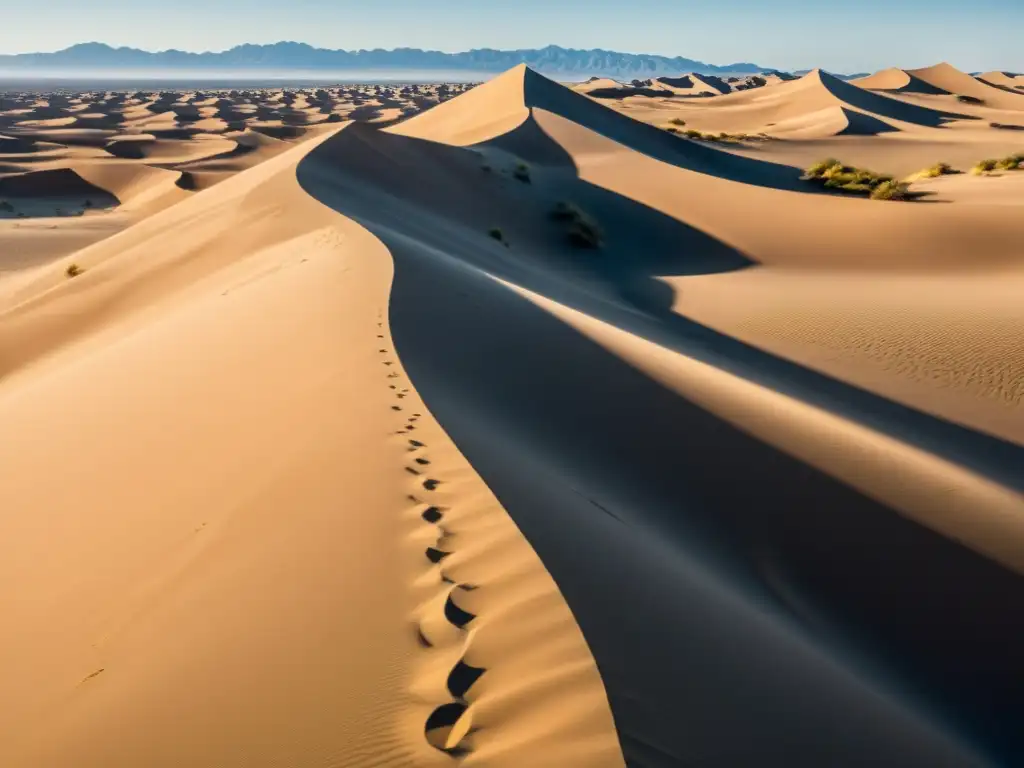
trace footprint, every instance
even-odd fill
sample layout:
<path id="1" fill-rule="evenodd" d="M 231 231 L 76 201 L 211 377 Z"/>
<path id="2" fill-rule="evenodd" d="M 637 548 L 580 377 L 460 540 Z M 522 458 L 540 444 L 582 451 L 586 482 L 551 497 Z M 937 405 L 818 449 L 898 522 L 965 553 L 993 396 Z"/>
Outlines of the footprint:
<path id="1" fill-rule="evenodd" d="M 450 673 L 447 682 L 448 690 L 455 699 L 463 699 L 468 691 L 473 685 L 484 673 L 486 669 L 472 666 L 460 659 Z"/>
<path id="2" fill-rule="evenodd" d="M 426 556 L 430 562 L 437 564 L 450 555 L 451 553 L 432 547 L 428 547 L 425 552 Z"/>
<path id="3" fill-rule="evenodd" d="M 476 618 L 476 615 L 464 610 L 457 605 L 454 601 L 450 593 L 445 604 L 445 615 L 449 623 L 463 630 L 472 620 Z"/>
<path id="4" fill-rule="evenodd" d="M 436 748 L 454 756 L 465 754 L 467 750 L 460 746 L 473 727 L 468 705 L 460 702 L 451 702 L 437 708 L 426 721 L 425 728 L 425 735 L 428 742 Z"/>
<path id="5" fill-rule="evenodd" d="M 440 508 L 432 506 L 426 509 L 421 516 L 426 522 L 434 524 L 440 522 L 443 517 L 443 513 Z"/>

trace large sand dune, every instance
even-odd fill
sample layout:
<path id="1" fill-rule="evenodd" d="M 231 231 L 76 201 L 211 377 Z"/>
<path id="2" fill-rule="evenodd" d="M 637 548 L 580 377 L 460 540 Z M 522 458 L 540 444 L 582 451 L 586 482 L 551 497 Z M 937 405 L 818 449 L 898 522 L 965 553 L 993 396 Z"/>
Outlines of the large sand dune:
<path id="1" fill-rule="evenodd" d="M 3 597 L 0 764 L 16 768 L 328 766 L 835 766 L 1005 766 L 1024 750 L 1018 718 L 1024 694 L 1017 616 L 1024 612 L 1024 352 L 1018 344 L 1024 283 L 1014 175 L 937 178 L 919 203 L 836 196 L 801 179 L 795 156 L 890 147 L 990 149 L 1001 132 L 953 109 L 954 95 L 906 93 L 888 76 L 863 87 L 821 73 L 672 107 L 697 123 L 780 128 L 777 140 L 735 145 L 691 140 L 630 117 L 635 99 L 597 101 L 520 67 L 395 125 L 327 124 L 296 145 L 271 136 L 308 118 L 246 119 L 246 131 L 164 140 L 147 125 L 143 142 L 210 142 L 211 152 L 154 164 L 160 152 L 90 161 L 87 146 L 64 144 L 61 159 L 5 175 L 0 184 L 87 184 L 114 197 L 121 232 L 0 281 L 0 452 L 0 593 Z M 212 110 L 281 104 L 285 117 L 325 108 L 326 95 L 281 93 L 254 104 L 201 93 L 101 100 L 195 121 L 217 119 Z M 53 153 L 15 132 L 20 155 Z M 378 114 L 419 93 L 375 97 Z M 936 89 L 963 84 L 911 70 Z"/>

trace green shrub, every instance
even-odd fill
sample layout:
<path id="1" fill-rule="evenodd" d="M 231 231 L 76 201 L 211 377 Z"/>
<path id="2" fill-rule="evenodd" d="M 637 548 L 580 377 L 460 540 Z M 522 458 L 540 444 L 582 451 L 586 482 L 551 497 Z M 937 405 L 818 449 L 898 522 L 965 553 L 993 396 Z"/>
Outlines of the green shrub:
<path id="1" fill-rule="evenodd" d="M 529 166 L 524 163 L 518 163 L 513 173 L 513 177 L 522 182 L 527 183 L 531 183 L 532 179 L 531 178 Z"/>
<path id="2" fill-rule="evenodd" d="M 907 183 L 897 181 L 890 176 L 846 165 L 832 157 L 809 166 L 801 178 L 806 181 L 818 183 L 827 189 L 851 194 L 866 195 L 874 199 L 904 199 L 907 195 Z"/>
<path id="3" fill-rule="evenodd" d="M 499 242 L 504 242 L 504 236 L 502 230 L 498 228 L 492 228 L 488 231 L 488 235 Z"/>
<path id="4" fill-rule="evenodd" d="M 803 178 L 807 180 L 826 178 L 824 174 L 834 168 L 843 168 L 842 163 L 834 158 L 828 158 L 812 165 L 805 170 Z"/>
<path id="5" fill-rule="evenodd" d="M 1012 154 L 997 161 L 996 166 L 996 170 L 1016 170 L 1020 168 L 1022 162 L 1024 162 L 1024 154 Z"/>
<path id="6" fill-rule="evenodd" d="M 75 277 L 79 275 L 84 271 L 80 266 L 75 263 L 71 263 L 66 267 L 65 272 L 66 277 L 71 278 Z"/>
<path id="7" fill-rule="evenodd" d="M 907 199 L 909 186 L 907 183 L 894 180 L 887 180 L 876 186 L 870 193 L 870 198 L 877 200 L 903 200 Z"/>
<path id="8" fill-rule="evenodd" d="M 935 178 L 940 176 L 957 174 L 961 172 L 944 163 L 939 163 L 928 168 L 925 168 L 908 178 L 912 179 Z"/>
<path id="9" fill-rule="evenodd" d="M 680 118 L 673 118 L 670 122 L 674 125 L 682 127 L 686 125 L 686 121 Z"/>
<path id="10" fill-rule="evenodd" d="M 972 173 L 978 175 L 993 171 L 996 167 L 999 161 L 995 159 L 988 159 L 978 162 L 972 169 Z"/>
<path id="11" fill-rule="evenodd" d="M 1007 171 L 1020 169 L 1024 161 L 1024 153 L 1016 153 L 1005 157 L 997 159 L 987 159 L 980 162 L 971 169 L 973 174 L 980 175 L 994 171 L 999 170 Z"/>
<path id="12" fill-rule="evenodd" d="M 691 139 L 698 140 L 703 139 L 703 132 L 693 129 L 689 129 L 684 132 L 685 136 Z"/>

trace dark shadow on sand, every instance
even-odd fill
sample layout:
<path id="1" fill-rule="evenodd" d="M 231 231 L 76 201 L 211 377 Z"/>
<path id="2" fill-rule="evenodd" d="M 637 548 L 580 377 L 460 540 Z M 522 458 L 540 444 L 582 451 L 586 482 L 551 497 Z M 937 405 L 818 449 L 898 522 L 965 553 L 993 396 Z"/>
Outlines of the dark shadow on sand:
<path id="1" fill-rule="evenodd" d="M 628 763 L 633 766 L 982 766 L 944 738 L 969 740 L 1001 764 L 1024 749 L 1018 718 L 1024 707 L 1024 579 L 740 431 L 653 381 L 492 278 L 502 277 L 669 347 L 856 420 L 1021 487 L 1022 448 L 946 422 L 785 361 L 669 312 L 671 293 L 652 276 L 740 268 L 749 260 L 705 233 L 578 179 L 560 162 L 538 172 L 545 196 L 569 197 L 600 217 L 609 241 L 599 257 L 569 269 L 531 243 L 505 252 L 481 237 L 467 237 L 462 225 L 495 204 L 477 183 L 452 193 L 450 173 L 480 172 L 477 152 L 350 127 L 311 153 L 298 168 L 299 182 L 319 201 L 361 222 L 386 244 L 396 259 L 390 322 L 398 353 L 429 407 L 516 521 L 558 583 L 600 667 Z M 536 201 L 534 187 L 512 181 L 499 194 L 518 217 L 542 216 L 550 200 Z M 435 215 L 426 227 L 405 213 L 423 206 Z"/>

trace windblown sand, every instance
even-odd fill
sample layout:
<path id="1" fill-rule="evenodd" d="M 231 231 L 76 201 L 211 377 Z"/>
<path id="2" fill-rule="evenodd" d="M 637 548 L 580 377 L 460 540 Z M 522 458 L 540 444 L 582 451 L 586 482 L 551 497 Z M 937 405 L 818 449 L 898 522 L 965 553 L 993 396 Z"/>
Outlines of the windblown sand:
<path id="1" fill-rule="evenodd" d="M 832 193 L 801 179 L 802 167 L 828 156 L 903 178 L 943 160 L 961 169 L 1024 148 L 1024 134 L 997 125 L 1024 124 L 1024 93 L 1009 72 L 972 77 L 942 64 L 846 82 L 820 71 L 731 82 L 689 74 L 626 85 L 605 79 L 568 89 L 521 66 L 462 94 L 446 86 L 294 92 L 20 95 L 0 117 L 0 380 L 0 664 L 0 765 L 16 768 L 491 766 L 542 768 L 638 766 L 1007 766 L 1022 752 L 1024 569 L 1024 271 L 1019 220 L 1024 169 L 913 180 L 914 201 L 883 201 Z"/>

